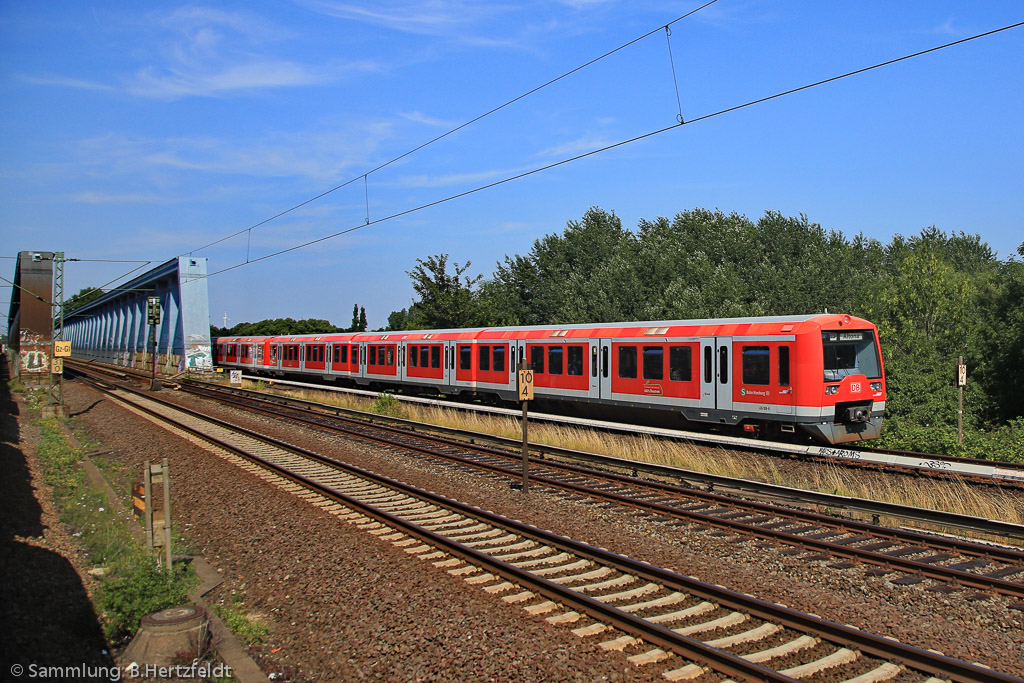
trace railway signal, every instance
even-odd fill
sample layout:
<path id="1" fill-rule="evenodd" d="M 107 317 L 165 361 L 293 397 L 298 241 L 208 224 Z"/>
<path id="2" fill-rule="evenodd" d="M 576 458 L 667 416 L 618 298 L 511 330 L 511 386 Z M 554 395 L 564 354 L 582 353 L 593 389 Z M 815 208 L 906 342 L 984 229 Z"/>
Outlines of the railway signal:
<path id="1" fill-rule="evenodd" d="M 161 317 L 160 298 L 155 296 L 147 298 L 147 321 L 150 327 L 150 342 L 152 349 L 152 365 L 151 390 L 156 392 L 157 388 L 156 372 L 157 358 L 157 349 L 156 326 L 160 323 Z"/>

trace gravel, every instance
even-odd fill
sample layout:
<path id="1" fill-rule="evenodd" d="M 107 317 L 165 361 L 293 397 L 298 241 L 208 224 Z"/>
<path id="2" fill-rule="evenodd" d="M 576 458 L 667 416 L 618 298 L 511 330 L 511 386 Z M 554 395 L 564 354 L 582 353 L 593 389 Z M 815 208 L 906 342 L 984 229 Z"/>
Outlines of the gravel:
<path id="1" fill-rule="evenodd" d="M 599 650 L 596 639 L 580 639 L 490 595 L 235 468 L 210 453 L 121 410 L 84 387 L 71 384 L 66 393 L 72 412 L 83 411 L 76 419 L 112 452 L 107 459 L 140 471 L 143 459 L 171 458 L 175 514 L 193 548 L 224 573 L 226 582 L 214 597 L 239 604 L 269 626 L 271 635 L 251 650 L 266 672 L 281 672 L 297 680 L 662 680 L 656 670 L 632 667 L 621 654 Z M 1006 673 L 1024 677 L 1024 613 L 1009 608 L 1010 600 L 998 597 L 972 601 L 972 590 L 947 594 L 925 590 L 932 582 L 909 587 L 892 585 L 885 577 L 867 577 L 864 568 L 831 569 L 826 562 L 806 562 L 759 541 L 658 522 L 639 513 L 577 500 L 533 486 L 525 498 L 503 478 L 450 467 L 437 462 L 216 406 L 182 393 L 164 392 L 164 396 L 231 418 L 282 439 L 546 529 L 765 599 L 965 660 L 984 663 Z"/>

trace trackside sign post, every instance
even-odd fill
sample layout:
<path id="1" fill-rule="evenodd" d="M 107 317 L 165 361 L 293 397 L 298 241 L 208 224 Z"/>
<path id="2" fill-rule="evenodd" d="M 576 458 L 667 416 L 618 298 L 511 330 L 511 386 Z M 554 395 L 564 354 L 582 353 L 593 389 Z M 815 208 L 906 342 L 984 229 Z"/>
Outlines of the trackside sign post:
<path id="1" fill-rule="evenodd" d="M 523 434 L 522 445 L 522 490 L 525 495 L 528 485 L 528 402 L 534 398 L 534 374 L 532 369 L 526 369 L 524 361 L 520 360 L 517 370 L 517 395 L 522 404 L 522 430 Z"/>

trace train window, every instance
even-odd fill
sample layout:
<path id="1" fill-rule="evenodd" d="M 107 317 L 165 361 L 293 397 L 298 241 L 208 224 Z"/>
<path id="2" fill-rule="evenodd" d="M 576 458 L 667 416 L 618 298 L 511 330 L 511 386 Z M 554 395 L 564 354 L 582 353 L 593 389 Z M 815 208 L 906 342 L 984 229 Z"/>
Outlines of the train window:
<path id="1" fill-rule="evenodd" d="M 838 381 L 850 374 L 863 374 L 870 379 L 882 377 L 874 335 L 870 329 L 850 332 L 822 331 L 824 363 L 824 380 L 829 381 Z"/>
<path id="2" fill-rule="evenodd" d="M 544 374 L 544 346 L 532 346 L 530 349 L 530 369 L 537 373 Z"/>
<path id="3" fill-rule="evenodd" d="M 691 347 L 685 346 L 671 346 L 669 350 L 669 379 L 672 381 L 691 381 L 692 377 L 692 351 Z"/>
<path id="4" fill-rule="evenodd" d="M 491 347 L 485 345 L 479 347 L 478 351 L 479 353 L 478 365 L 480 371 L 490 371 Z"/>
<path id="5" fill-rule="evenodd" d="M 386 362 L 386 348 L 383 346 L 378 346 L 378 365 L 384 366 L 390 364 Z"/>
<path id="6" fill-rule="evenodd" d="M 441 368 L 441 346 L 431 346 L 430 349 L 430 367 L 435 368 Z M 422 359 L 424 363 L 424 367 L 426 367 L 426 353 L 427 347 L 423 347 Z"/>
<path id="7" fill-rule="evenodd" d="M 663 379 L 664 373 L 664 351 L 663 347 L 657 346 L 645 346 L 643 349 L 643 379 L 659 380 Z"/>
<path id="8" fill-rule="evenodd" d="M 563 374 L 564 348 L 560 346 L 550 346 L 548 349 L 548 374 L 557 375 Z"/>
<path id="9" fill-rule="evenodd" d="M 419 357 L 420 353 L 418 347 L 412 346 L 414 347 L 409 347 L 409 356 L 408 354 L 409 364 L 408 362 L 409 367 L 419 367 Z"/>
<path id="10" fill-rule="evenodd" d="M 719 377 L 721 384 L 728 384 L 729 380 L 728 363 L 728 347 L 724 345 L 719 348 Z"/>
<path id="11" fill-rule="evenodd" d="M 278 352 L 278 348 L 276 345 L 272 346 L 271 347 L 271 362 L 276 364 L 277 360 Z"/>
<path id="12" fill-rule="evenodd" d="M 598 357 L 598 350 L 596 346 L 593 346 L 591 350 L 592 351 L 591 356 L 591 377 L 597 377 Z"/>
<path id="13" fill-rule="evenodd" d="M 712 381 L 713 371 L 713 358 L 711 346 L 704 346 L 704 383 L 709 385 Z"/>
<path id="14" fill-rule="evenodd" d="M 620 346 L 618 350 L 618 376 L 621 378 L 637 378 L 637 348 L 634 346 Z"/>
<path id="15" fill-rule="evenodd" d="M 376 346 L 368 346 L 368 365 L 376 365 Z"/>
<path id="16" fill-rule="evenodd" d="M 607 346 L 603 346 L 602 349 L 602 359 L 601 363 L 602 367 L 602 376 L 606 379 L 609 375 L 609 350 Z"/>
<path id="17" fill-rule="evenodd" d="M 583 376 L 584 361 L 583 346 L 569 346 L 567 349 L 567 374 L 573 376 Z"/>
<path id="18" fill-rule="evenodd" d="M 341 364 L 348 364 L 348 346 L 341 346 Z M 355 356 L 355 353 L 352 354 Z"/>
<path id="19" fill-rule="evenodd" d="M 768 346 L 743 346 L 742 351 L 742 383 L 750 385 L 768 385 L 770 381 L 770 352 Z"/>
<path id="20" fill-rule="evenodd" d="M 459 365 L 459 369 L 464 370 L 471 370 L 471 365 L 472 347 L 468 345 L 461 345 L 458 347 Z"/>
<path id="21" fill-rule="evenodd" d="M 493 372 L 505 372 L 505 365 L 506 347 L 502 346 L 494 346 L 493 351 Z"/>
<path id="22" fill-rule="evenodd" d="M 778 382 L 780 386 L 790 386 L 790 346 L 780 346 L 778 361 L 779 378 Z"/>
<path id="23" fill-rule="evenodd" d="M 394 346 L 390 345 L 386 347 L 385 359 L 386 361 L 384 364 L 388 366 L 395 366 L 394 350 Z"/>

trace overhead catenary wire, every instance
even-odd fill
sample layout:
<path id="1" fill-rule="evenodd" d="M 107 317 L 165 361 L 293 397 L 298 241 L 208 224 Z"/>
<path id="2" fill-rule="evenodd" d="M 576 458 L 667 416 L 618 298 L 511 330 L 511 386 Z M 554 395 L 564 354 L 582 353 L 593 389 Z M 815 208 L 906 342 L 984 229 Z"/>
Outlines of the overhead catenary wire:
<path id="1" fill-rule="evenodd" d="M 495 113 L 548 87 L 663 30 L 668 30 L 670 26 L 683 20 L 718 2 L 718 0 L 711 0 L 657 28 L 652 30 L 597 57 L 479 115 L 385 162 L 369 170 L 302 202 L 248 227 L 192 250 L 179 254 L 179 258 L 224 242 L 271 222 L 362 179 L 366 182 L 367 176 L 382 170 L 451 135 L 466 128 Z M 370 225 L 367 187 L 367 219 L 365 225 Z"/>
<path id="2" fill-rule="evenodd" d="M 455 194 L 354 226 L 250 260 L 209 273 L 209 277 L 314 245 L 371 226 L 442 204 L 564 165 L 683 127 L 837 81 L 1003 32 L 1024 26 L 1024 22 L 1018 22 L 961 39 L 850 71 L 696 117 L 687 121 L 677 120 L 677 123 L 573 156 Z M 663 30 L 664 26 L 646 35 Z"/>

